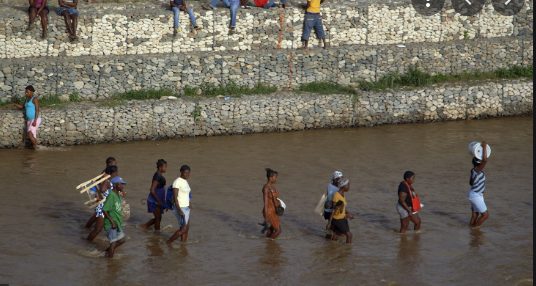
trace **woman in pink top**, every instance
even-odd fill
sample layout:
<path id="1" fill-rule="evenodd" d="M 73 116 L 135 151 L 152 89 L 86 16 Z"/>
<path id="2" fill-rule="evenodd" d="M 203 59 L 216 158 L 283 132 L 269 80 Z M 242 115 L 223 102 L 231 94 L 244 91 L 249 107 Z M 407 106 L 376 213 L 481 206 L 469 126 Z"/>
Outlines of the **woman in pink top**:
<path id="1" fill-rule="evenodd" d="M 49 9 L 47 5 L 47 0 L 29 0 L 29 10 L 28 8 L 29 16 L 29 24 L 27 30 L 29 31 L 33 29 L 33 24 L 37 16 L 39 16 L 41 21 L 42 31 L 42 39 L 45 39 L 47 37 L 47 33 L 48 17 Z"/>

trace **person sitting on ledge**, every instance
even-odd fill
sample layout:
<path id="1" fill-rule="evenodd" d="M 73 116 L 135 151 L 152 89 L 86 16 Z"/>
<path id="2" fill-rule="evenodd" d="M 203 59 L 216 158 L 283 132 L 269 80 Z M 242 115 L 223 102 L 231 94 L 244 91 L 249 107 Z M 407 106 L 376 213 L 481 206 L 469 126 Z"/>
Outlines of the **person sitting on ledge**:
<path id="1" fill-rule="evenodd" d="M 29 14 L 29 22 L 28 26 L 27 31 L 33 30 L 33 24 L 37 16 L 39 15 L 42 28 L 42 34 L 41 38 L 44 39 L 48 36 L 47 35 L 48 17 L 49 9 L 47 4 L 47 0 L 29 0 L 29 6 L 28 10 Z"/>
<path id="2" fill-rule="evenodd" d="M 235 33 L 237 13 L 240 6 L 241 1 L 239 0 L 211 0 L 210 5 L 202 5 L 202 8 L 206 10 L 212 10 L 216 8 L 222 1 L 224 5 L 224 6 L 230 9 L 231 18 L 230 22 L 229 31 L 229 35 L 231 35 Z"/>
<path id="3" fill-rule="evenodd" d="M 196 18 L 193 9 L 190 5 L 188 5 L 186 0 L 170 0 L 170 7 L 173 13 L 173 36 L 176 36 L 178 32 L 179 26 L 179 12 L 182 11 L 188 13 L 191 25 L 192 26 L 194 30 L 193 31 L 194 34 L 201 29 L 196 25 Z"/>
<path id="4" fill-rule="evenodd" d="M 319 40 L 323 42 L 323 47 L 325 48 L 327 47 L 325 37 L 325 33 L 323 28 L 322 19 L 320 12 L 320 6 L 325 0 L 307 0 L 306 12 L 304 17 L 303 32 L 302 37 L 303 49 L 308 49 L 308 42 L 311 30 L 314 28 L 316 35 Z"/>
<path id="5" fill-rule="evenodd" d="M 79 13 L 77 7 L 78 0 L 58 0 L 60 6 L 56 10 L 57 15 L 63 16 L 66 26 L 66 30 L 69 34 L 69 38 L 72 42 L 78 39 L 76 35 L 77 25 Z"/>

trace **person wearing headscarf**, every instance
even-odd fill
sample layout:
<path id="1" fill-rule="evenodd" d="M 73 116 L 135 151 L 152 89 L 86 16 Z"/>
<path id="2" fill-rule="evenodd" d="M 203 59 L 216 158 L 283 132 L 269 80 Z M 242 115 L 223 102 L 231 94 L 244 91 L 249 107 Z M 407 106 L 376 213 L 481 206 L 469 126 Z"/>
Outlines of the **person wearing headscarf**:
<path id="1" fill-rule="evenodd" d="M 324 218 L 329 221 L 333 208 L 332 202 L 333 196 L 339 189 L 338 185 L 339 181 L 343 176 L 343 173 L 340 171 L 334 171 L 332 175 L 331 174 L 331 179 L 327 187 L 326 194 L 326 200 L 324 206 Z"/>
<path id="2" fill-rule="evenodd" d="M 338 184 L 338 191 L 334 193 L 332 200 L 333 204 L 333 210 L 330 221 L 331 230 L 333 231 L 332 240 L 336 240 L 338 236 L 344 235 L 348 244 L 352 243 L 352 234 L 349 228 L 348 219 L 352 219 L 353 215 L 346 211 L 347 203 L 345 196 L 345 193 L 349 191 L 350 185 L 349 179 L 345 178 L 340 178 Z"/>

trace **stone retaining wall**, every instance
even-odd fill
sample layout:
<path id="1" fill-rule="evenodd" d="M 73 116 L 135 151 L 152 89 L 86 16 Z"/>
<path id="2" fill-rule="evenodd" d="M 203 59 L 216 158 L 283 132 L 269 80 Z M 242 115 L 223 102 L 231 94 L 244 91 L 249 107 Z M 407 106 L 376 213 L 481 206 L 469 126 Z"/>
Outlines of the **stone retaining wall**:
<path id="1" fill-rule="evenodd" d="M 480 117 L 509 116 L 531 113 L 533 98 L 533 82 L 518 80 L 514 81 L 486 82 L 462 86 L 438 86 L 421 89 L 383 92 L 367 92 L 355 96 L 343 95 L 281 94 L 226 99 L 222 98 L 206 99 L 195 101 L 186 99 L 141 101 L 130 101 L 117 107 L 107 107 L 87 103 L 70 106 L 64 109 L 43 109 L 42 114 L 43 123 L 39 131 L 40 145 L 66 145 L 184 137 L 182 136 L 236 134 L 341 127 L 368 126 L 379 124 L 418 122 L 445 120 L 471 119 Z M 9 148 L 21 146 L 23 133 L 23 114 L 19 111 L 0 110 L 0 148 Z"/>
<path id="2" fill-rule="evenodd" d="M 0 58 L 16 58 L 44 56 L 57 57 L 89 55 L 93 56 L 114 55 L 136 55 L 162 53 L 184 53 L 198 51 L 256 50 L 261 51 L 279 48 L 294 49 L 300 47 L 303 19 L 303 9 L 296 7 L 304 1 L 298 1 L 286 9 L 240 9 L 238 15 L 237 34 L 228 36 L 229 10 L 224 8 L 208 11 L 203 11 L 198 3 L 192 3 L 202 31 L 194 37 L 187 35 L 190 29 L 187 15 L 181 14 L 182 31 L 177 38 L 172 38 L 172 12 L 155 4 L 103 4 L 81 5 L 80 10 L 79 30 L 80 42 L 69 43 L 62 18 L 54 14 L 55 1 L 50 1 L 51 8 L 49 29 L 50 33 L 47 40 L 40 40 L 40 24 L 36 22 L 34 32 L 25 32 L 27 25 L 26 2 L 18 6 L 10 6 L 0 9 Z M 532 0 L 525 0 L 524 9 L 514 16 L 502 16 L 495 11 L 489 2 L 478 15 L 467 17 L 457 14 L 447 0 L 442 12 L 432 16 L 420 16 L 408 1 L 359 3 L 348 1 L 327 1 L 322 8 L 323 21 L 327 32 L 327 38 L 333 47 L 348 45 L 381 45 L 422 42 L 435 43 L 464 39 L 469 40 L 515 36 L 531 36 L 533 29 Z M 310 41 L 313 47 L 317 41 Z"/>
<path id="3" fill-rule="evenodd" d="M 202 31 L 195 37 L 187 36 L 189 22 L 186 15 L 181 14 L 182 31 L 177 38 L 172 38 L 172 13 L 155 3 L 117 4 L 80 4 L 80 42 L 69 44 L 62 19 L 53 13 L 54 1 L 50 1 L 50 34 L 48 40 L 39 40 L 40 26 L 29 33 L 24 31 L 27 24 L 26 3 L 0 7 L 0 101 L 6 101 L 15 96 L 21 96 L 26 85 L 33 84 L 39 95 L 68 95 L 76 93 L 85 99 L 105 98 L 117 93 L 131 90 L 168 88 L 180 93 L 185 86 L 197 86 L 208 83 L 219 85 L 233 81 L 240 85 L 252 86 L 260 82 L 282 88 L 292 88 L 304 83 L 316 81 L 331 81 L 346 84 L 363 80 L 372 81 L 390 72 L 403 72 L 409 67 L 416 64 L 430 73 L 458 73 L 475 70 L 488 71 L 515 65 L 531 65 L 533 58 L 533 27 L 532 0 L 527 0 L 523 9 L 516 16 L 505 17 L 496 13 L 489 2 L 477 16 L 465 17 L 454 12 L 448 0 L 440 14 L 427 17 L 416 14 L 409 1 L 328 1 L 322 8 L 325 27 L 331 47 L 327 50 L 315 49 L 309 51 L 295 50 L 299 46 L 302 29 L 303 10 L 297 7 L 299 1 L 295 0 L 288 9 L 240 9 L 237 35 L 227 36 L 228 10 L 202 11 L 198 2 L 193 4 Z"/>
<path id="4" fill-rule="evenodd" d="M 32 60 L 22 59 L 0 60 L 0 100 L 8 100 L 14 96 L 22 96 L 26 85 L 31 84 L 35 87 L 40 95 L 68 95 L 76 92 L 84 99 L 97 99 L 106 98 L 118 92 L 143 89 L 166 88 L 179 92 L 186 86 L 198 86 L 206 83 L 221 85 L 233 81 L 240 85 L 253 86 L 260 82 L 282 88 L 292 88 L 304 83 L 319 81 L 330 81 L 347 84 L 361 80 L 372 81 L 390 72 L 403 72 L 413 65 L 419 65 L 421 69 L 433 73 L 459 73 L 477 70 L 489 71 L 514 65 L 531 65 L 533 57 L 533 43 L 531 38 L 515 37 L 482 39 L 478 41 L 454 41 L 447 43 L 417 44 L 408 44 L 403 49 L 395 45 L 365 46 L 358 45 L 338 47 L 325 50 L 317 49 L 305 52 L 301 51 L 269 50 L 260 53 L 246 52 L 221 52 L 130 56 L 68 57 L 60 61 L 53 58 L 45 58 Z"/>

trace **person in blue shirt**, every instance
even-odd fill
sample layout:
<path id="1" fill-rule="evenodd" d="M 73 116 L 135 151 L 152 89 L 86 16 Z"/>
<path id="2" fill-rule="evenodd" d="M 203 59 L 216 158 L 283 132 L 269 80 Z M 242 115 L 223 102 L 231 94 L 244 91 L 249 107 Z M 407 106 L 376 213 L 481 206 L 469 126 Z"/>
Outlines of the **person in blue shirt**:
<path id="1" fill-rule="evenodd" d="M 33 150 L 37 148 L 37 131 L 41 123 L 39 101 L 38 96 L 35 95 L 35 90 L 32 85 L 28 85 L 25 89 L 25 95 L 26 99 L 24 105 L 16 104 L 19 109 L 24 109 L 25 113 L 26 127 L 26 133 L 28 137 L 31 142 Z"/>

